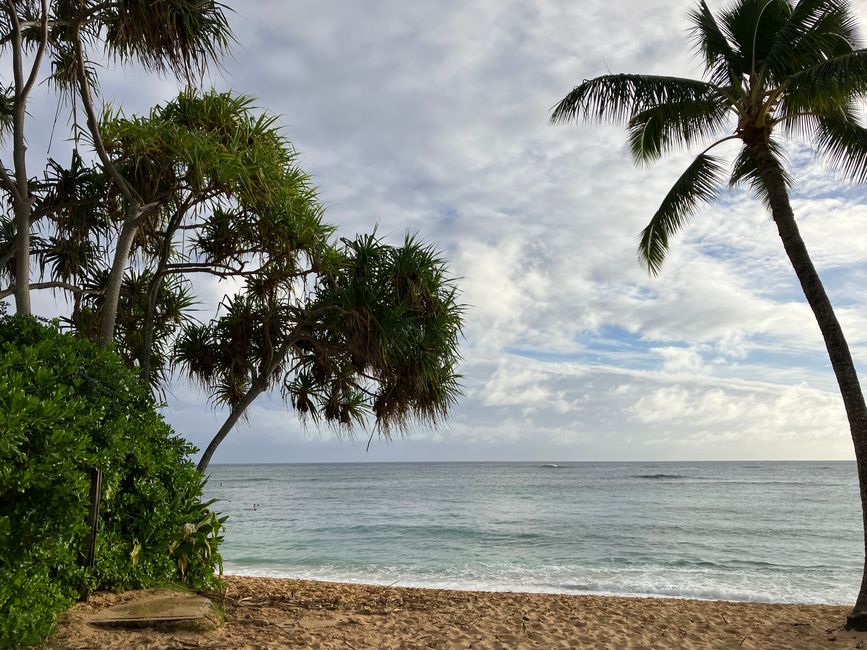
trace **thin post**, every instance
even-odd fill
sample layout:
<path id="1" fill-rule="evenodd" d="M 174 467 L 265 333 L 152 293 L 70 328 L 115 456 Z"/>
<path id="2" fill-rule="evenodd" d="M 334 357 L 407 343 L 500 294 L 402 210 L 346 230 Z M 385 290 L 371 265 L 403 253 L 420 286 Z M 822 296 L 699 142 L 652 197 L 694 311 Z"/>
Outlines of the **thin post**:
<path id="1" fill-rule="evenodd" d="M 96 545 L 99 521 L 99 510 L 101 498 L 101 492 L 102 472 L 98 469 L 92 469 L 90 473 L 90 497 L 89 495 L 90 509 L 88 519 L 89 536 L 87 550 L 84 565 L 85 569 L 92 569 L 95 563 L 95 557 Z M 82 586 L 82 593 L 81 600 L 85 602 L 88 600 L 89 592 L 85 577 L 85 581 Z"/>

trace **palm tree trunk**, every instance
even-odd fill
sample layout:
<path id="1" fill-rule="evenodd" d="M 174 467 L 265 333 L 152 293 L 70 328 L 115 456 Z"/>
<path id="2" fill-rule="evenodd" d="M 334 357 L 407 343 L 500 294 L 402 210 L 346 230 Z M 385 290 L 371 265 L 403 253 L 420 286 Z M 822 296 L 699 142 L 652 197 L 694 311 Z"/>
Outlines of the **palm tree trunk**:
<path id="1" fill-rule="evenodd" d="M 197 466 L 197 471 L 203 474 L 208 466 L 213 455 L 219 445 L 225 438 L 247 409 L 255 400 L 267 387 L 267 381 L 258 379 L 253 381 L 250 388 L 240 403 L 236 405 L 208 446 L 202 456 Z"/>
<path id="2" fill-rule="evenodd" d="M 822 333 L 845 407 L 854 446 L 859 482 L 864 532 L 865 566 L 859 593 L 852 611 L 848 617 L 847 628 L 867 631 L 867 408 L 848 345 L 824 288 L 797 227 L 780 167 L 763 138 L 749 144 L 767 190 L 773 218 L 787 254 Z"/>

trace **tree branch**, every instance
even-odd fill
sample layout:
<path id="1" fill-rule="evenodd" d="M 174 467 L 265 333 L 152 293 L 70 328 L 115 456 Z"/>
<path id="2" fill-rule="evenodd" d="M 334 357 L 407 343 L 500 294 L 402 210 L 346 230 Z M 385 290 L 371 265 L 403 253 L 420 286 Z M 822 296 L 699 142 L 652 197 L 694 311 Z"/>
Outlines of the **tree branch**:
<path id="1" fill-rule="evenodd" d="M 19 195 L 17 188 L 15 184 L 9 175 L 7 170 L 4 165 L 0 162 L 0 182 L 6 189 L 12 193 L 17 201 Z"/>
<path id="2" fill-rule="evenodd" d="M 90 89 L 85 70 L 85 60 L 79 25 L 76 29 L 74 36 L 76 55 L 76 62 L 78 70 L 79 92 L 87 117 L 87 124 L 93 140 L 93 145 L 102 164 L 113 180 L 122 194 L 129 202 L 141 206 L 144 202 L 134 188 L 125 180 L 109 157 L 102 139 Z"/>
<path id="3" fill-rule="evenodd" d="M 42 6 L 43 17 L 41 23 L 41 32 L 40 41 L 32 68 L 23 89 L 23 93 L 26 98 L 35 82 L 47 44 L 48 36 L 48 0 L 42 0 L 41 4 Z"/>
<path id="4" fill-rule="evenodd" d="M 242 267 L 238 269 L 234 269 L 230 267 L 215 267 L 191 263 L 186 264 L 175 264 L 167 265 L 164 270 L 165 274 L 188 273 L 207 273 L 224 279 L 229 277 L 238 276 L 249 276 L 255 274 L 257 270 L 244 271 Z M 217 270 L 220 268 L 224 270 Z"/>
<path id="5" fill-rule="evenodd" d="M 96 295 L 102 292 L 102 290 L 92 289 L 86 289 L 70 283 L 59 281 L 51 281 L 49 282 L 31 283 L 29 286 L 31 290 L 52 289 L 63 289 L 72 293 L 83 295 Z M 7 298 L 15 293 L 16 288 L 14 285 L 3 290 L 0 290 L 0 299 Z"/>

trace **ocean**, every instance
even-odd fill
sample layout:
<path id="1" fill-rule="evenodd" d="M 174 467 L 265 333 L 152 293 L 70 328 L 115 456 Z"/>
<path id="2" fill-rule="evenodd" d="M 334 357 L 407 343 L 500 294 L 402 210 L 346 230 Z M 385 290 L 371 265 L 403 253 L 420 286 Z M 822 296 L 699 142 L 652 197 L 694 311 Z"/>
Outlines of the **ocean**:
<path id="1" fill-rule="evenodd" d="M 206 495 L 220 500 L 214 509 L 229 515 L 222 550 L 226 573 L 407 586 L 485 590 L 679 597 L 767 602 L 852 604 L 857 593 L 864 561 L 856 471 L 854 462 L 732 462 L 528 463 L 397 463 L 212 465 Z"/>

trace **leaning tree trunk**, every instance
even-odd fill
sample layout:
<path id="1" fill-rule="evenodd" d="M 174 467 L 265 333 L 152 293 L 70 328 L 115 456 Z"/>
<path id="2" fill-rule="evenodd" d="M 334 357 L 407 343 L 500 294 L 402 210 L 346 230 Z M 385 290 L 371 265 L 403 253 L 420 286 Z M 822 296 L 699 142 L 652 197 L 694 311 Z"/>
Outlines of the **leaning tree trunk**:
<path id="1" fill-rule="evenodd" d="M 214 453 L 219 445 L 225 438 L 247 409 L 255 400 L 267 387 L 267 382 L 257 378 L 252 383 L 250 388 L 240 403 L 233 407 L 231 412 L 204 452 L 197 466 L 198 473 L 204 473 L 207 468 Z"/>
<path id="2" fill-rule="evenodd" d="M 772 155 L 764 138 L 760 138 L 755 142 L 748 143 L 766 187 L 773 217 L 787 254 L 822 333 L 845 407 L 854 446 L 859 482 L 864 533 L 865 565 L 860 588 L 854 607 L 847 620 L 847 628 L 867 631 L 867 407 L 845 337 L 797 227 L 780 166 Z"/>

